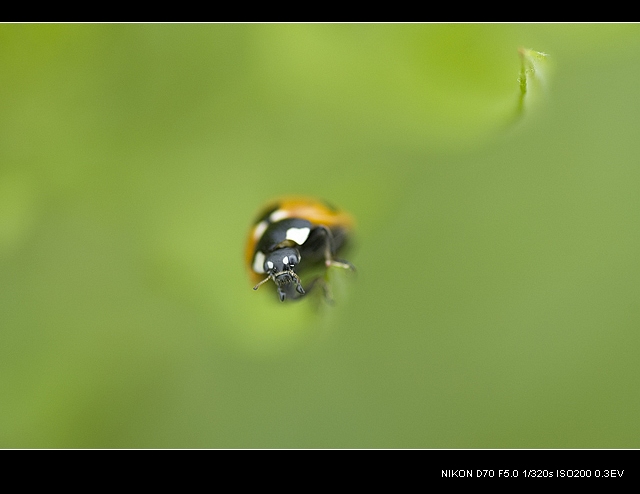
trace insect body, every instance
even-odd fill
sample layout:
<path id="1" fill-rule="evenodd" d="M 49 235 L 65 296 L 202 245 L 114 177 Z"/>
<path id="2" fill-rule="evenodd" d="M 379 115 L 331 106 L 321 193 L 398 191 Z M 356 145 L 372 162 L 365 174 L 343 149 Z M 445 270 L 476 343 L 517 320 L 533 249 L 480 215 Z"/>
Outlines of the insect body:
<path id="1" fill-rule="evenodd" d="M 297 299 L 305 295 L 319 278 L 313 279 L 305 291 L 298 273 L 312 270 L 312 268 L 324 265 L 325 269 L 334 266 L 350 269 L 355 268 L 348 262 L 334 257 L 344 246 L 352 230 L 353 222 L 351 216 L 315 199 L 296 197 L 286 197 L 276 201 L 263 210 L 250 231 L 246 249 L 246 261 L 255 283 L 254 291 L 270 279 L 275 282 L 280 300 Z"/>

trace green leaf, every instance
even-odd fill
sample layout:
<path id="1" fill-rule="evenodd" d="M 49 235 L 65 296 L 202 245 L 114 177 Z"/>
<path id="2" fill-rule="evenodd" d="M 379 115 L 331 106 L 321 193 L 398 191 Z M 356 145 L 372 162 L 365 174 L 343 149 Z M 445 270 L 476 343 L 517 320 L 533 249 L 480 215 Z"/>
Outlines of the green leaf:
<path id="1" fill-rule="evenodd" d="M 520 73 L 518 79 L 520 90 L 519 99 L 516 112 L 516 118 L 520 117 L 524 114 L 525 110 L 531 107 L 533 103 L 545 89 L 548 83 L 550 76 L 551 68 L 548 54 L 521 47 L 518 51 L 521 60 Z"/>

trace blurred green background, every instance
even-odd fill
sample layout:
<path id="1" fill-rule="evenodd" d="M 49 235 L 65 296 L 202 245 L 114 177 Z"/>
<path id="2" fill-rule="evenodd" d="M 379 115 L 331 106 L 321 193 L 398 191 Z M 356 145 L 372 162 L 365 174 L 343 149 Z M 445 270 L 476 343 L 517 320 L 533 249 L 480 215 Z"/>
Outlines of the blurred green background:
<path id="1" fill-rule="evenodd" d="M 640 448 L 640 255 L 640 25 L 344 25 L 231 25 L 45 25 L 0 24 L 0 448 Z M 349 256 L 359 273 L 331 273 L 337 303 L 331 308 L 312 296 L 296 304 L 281 304 L 269 286 L 254 293 L 243 261 L 244 239 L 257 211 L 271 198 L 288 193 L 320 196 L 351 212 L 358 221 L 356 243 Z M 548 53 L 553 72 L 517 119 L 519 46 Z"/>

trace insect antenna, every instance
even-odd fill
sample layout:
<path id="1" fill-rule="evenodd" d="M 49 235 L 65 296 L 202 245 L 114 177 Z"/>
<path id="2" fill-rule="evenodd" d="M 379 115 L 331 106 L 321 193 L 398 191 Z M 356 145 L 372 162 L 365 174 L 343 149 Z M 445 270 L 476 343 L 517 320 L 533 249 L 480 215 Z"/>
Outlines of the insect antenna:
<path id="1" fill-rule="evenodd" d="M 253 290 L 257 290 L 261 285 L 268 281 L 271 277 L 271 275 L 270 275 L 265 278 L 265 279 L 260 282 L 255 286 L 254 285 Z"/>

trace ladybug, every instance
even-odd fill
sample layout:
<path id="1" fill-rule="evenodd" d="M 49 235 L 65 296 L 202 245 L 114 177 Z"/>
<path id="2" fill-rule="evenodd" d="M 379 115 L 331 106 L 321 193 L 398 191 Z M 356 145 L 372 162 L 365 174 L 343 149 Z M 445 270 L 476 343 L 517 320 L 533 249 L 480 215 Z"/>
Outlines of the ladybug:
<path id="1" fill-rule="evenodd" d="M 245 259 L 253 280 L 256 284 L 253 289 L 256 290 L 270 279 L 275 282 L 280 300 L 302 298 L 319 280 L 323 283 L 328 300 L 328 288 L 319 276 L 312 280 L 305 291 L 298 273 L 311 270 L 315 267 L 338 267 L 354 270 L 353 265 L 347 261 L 334 258 L 337 253 L 344 247 L 352 231 L 353 221 L 350 215 L 337 209 L 325 202 L 307 197 L 284 197 L 275 201 L 262 210 L 250 231 L 245 252 Z"/>

